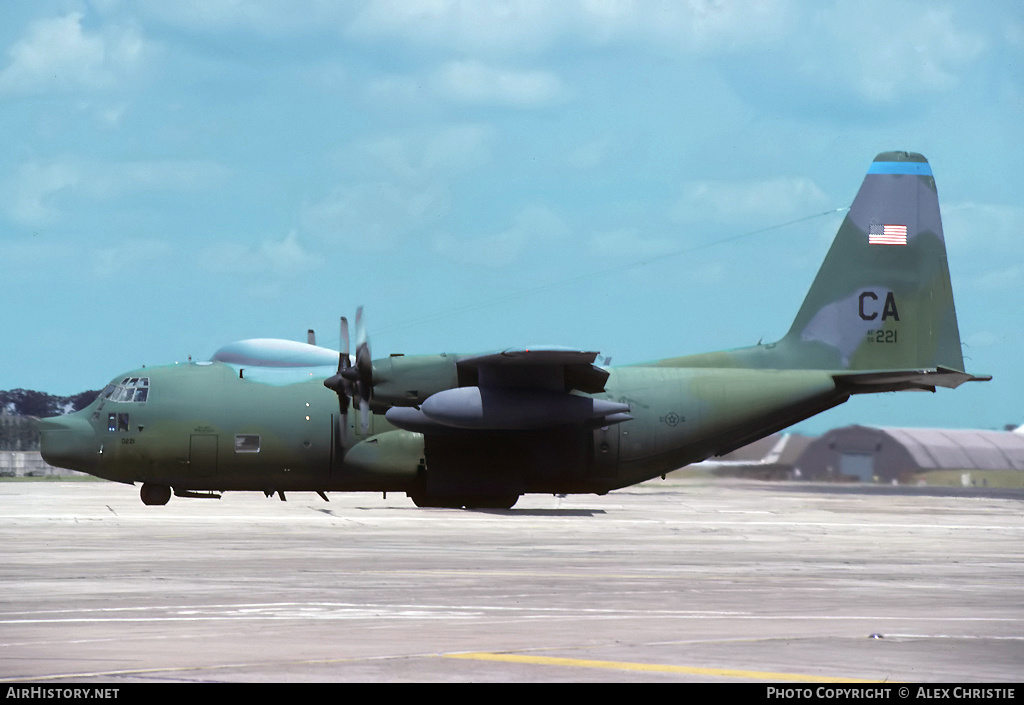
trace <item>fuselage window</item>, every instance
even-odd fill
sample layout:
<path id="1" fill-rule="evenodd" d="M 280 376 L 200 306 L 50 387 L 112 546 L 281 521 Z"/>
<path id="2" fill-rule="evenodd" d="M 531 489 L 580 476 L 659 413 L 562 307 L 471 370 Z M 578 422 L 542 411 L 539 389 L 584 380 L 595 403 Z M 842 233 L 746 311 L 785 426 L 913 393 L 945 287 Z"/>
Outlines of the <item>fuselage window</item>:
<path id="1" fill-rule="evenodd" d="M 256 434 L 243 434 L 235 436 L 235 453 L 258 453 L 260 450 L 260 435 Z"/>

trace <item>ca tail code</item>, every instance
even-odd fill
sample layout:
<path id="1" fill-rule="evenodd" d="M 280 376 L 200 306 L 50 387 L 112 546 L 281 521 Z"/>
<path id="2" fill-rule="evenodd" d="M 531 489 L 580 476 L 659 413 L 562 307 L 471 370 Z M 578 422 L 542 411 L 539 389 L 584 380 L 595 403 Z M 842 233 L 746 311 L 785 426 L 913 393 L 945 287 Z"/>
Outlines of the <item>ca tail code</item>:
<path id="1" fill-rule="evenodd" d="M 876 320 L 880 315 L 882 322 L 890 318 L 896 321 L 900 320 L 894 295 L 892 291 L 886 292 L 885 299 L 880 311 L 878 305 L 879 296 L 874 291 L 862 291 L 859 296 L 859 314 L 860 318 L 866 321 Z"/>

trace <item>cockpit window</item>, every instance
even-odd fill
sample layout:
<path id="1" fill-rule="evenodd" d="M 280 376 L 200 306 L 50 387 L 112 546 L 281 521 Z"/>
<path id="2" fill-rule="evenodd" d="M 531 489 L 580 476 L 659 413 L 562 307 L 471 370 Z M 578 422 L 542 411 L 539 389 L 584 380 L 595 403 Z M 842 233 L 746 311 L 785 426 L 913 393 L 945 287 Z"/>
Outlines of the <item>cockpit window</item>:
<path id="1" fill-rule="evenodd" d="M 108 399 L 115 402 L 145 402 L 148 400 L 149 384 L 149 378 L 143 377 L 134 377 L 130 378 L 125 378 L 117 385 L 108 385 L 103 391 L 100 396 L 101 398 Z"/>

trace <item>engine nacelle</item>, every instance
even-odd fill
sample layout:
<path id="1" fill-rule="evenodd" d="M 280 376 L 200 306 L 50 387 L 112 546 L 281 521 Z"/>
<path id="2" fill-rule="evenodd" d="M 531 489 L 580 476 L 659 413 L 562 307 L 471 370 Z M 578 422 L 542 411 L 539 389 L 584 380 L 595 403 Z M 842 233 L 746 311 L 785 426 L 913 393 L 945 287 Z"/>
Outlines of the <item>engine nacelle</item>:
<path id="1" fill-rule="evenodd" d="M 602 425 L 607 417 L 616 417 L 615 421 L 626 420 L 620 416 L 629 413 L 628 405 L 601 399 L 534 389 L 469 386 L 441 391 L 427 398 L 420 407 L 423 416 L 428 420 L 444 426 L 466 429 L 497 430 L 530 430 L 600 421 Z"/>
<path id="2" fill-rule="evenodd" d="M 458 386 L 458 376 L 455 357 L 446 354 L 409 356 L 399 355 L 373 361 L 373 387 L 371 406 L 376 411 L 392 407 L 409 407 L 418 405 L 434 394 Z"/>

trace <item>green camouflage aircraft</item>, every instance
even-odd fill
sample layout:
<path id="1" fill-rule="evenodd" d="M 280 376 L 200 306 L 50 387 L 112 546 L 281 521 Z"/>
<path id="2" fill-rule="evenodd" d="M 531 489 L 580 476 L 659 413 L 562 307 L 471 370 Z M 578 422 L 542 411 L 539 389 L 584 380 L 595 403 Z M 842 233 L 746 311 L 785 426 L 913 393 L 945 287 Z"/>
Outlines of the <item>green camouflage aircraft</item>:
<path id="1" fill-rule="evenodd" d="M 612 368 L 595 365 L 597 352 L 555 348 L 511 349 L 489 354 L 394 355 L 372 361 L 360 310 L 356 323 L 356 352 L 350 356 L 346 319 L 342 319 L 342 351 L 315 346 L 315 341 L 249 340 L 222 347 L 210 361 L 139 369 L 117 376 L 87 409 L 42 422 L 41 453 L 48 463 L 128 484 L 140 483 L 143 503 L 162 505 L 172 496 L 219 497 L 221 492 L 248 490 L 284 497 L 287 491 L 342 491 L 405 492 L 420 507 L 510 508 L 524 493 L 606 493 L 730 451 L 845 402 L 853 394 L 957 387 L 964 382 L 988 379 L 965 373 L 935 184 L 928 161 L 918 153 L 886 152 L 876 157 L 788 333 L 776 343 Z"/>

